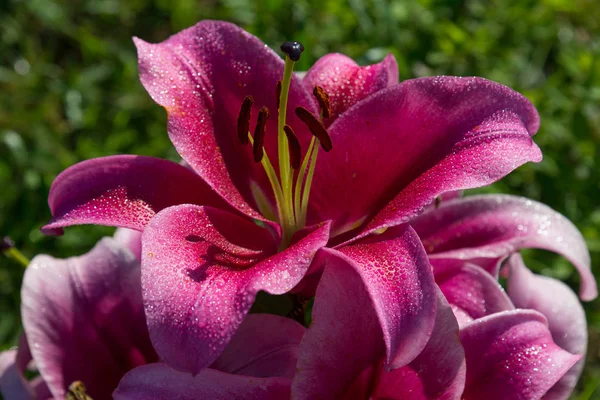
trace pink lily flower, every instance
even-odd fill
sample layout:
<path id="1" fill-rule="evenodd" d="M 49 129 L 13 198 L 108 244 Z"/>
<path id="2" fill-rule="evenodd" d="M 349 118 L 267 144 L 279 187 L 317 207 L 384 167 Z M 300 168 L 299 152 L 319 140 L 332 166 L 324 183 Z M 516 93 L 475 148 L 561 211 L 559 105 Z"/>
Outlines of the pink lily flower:
<path id="1" fill-rule="evenodd" d="M 39 255 L 33 259 L 25 272 L 21 294 L 22 302 L 21 312 L 26 339 L 12 355 L 14 365 L 10 365 L 11 353 L 3 354 L 6 367 L 12 371 L 5 381 L 0 377 L 0 387 L 6 398 L 40 399 L 53 398 L 64 399 L 69 385 L 75 381 L 83 381 L 92 397 L 96 399 L 109 398 L 124 374 L 134 367 L 156 361 L 157 356 L 150 342 L 145 320 L 140 283 L 140 264 L 127 246 L 112 238 L 104 238 L 89 252 L 83 256 L 64 259 L 58 259 L 45 255 Z M 33 359 L 41 377 L 32 382 L 26 382 L 22 376 L 25 366 Z M 122 232 L 118 236 L 123 237 L 127 234 Z"/>
<path id="2" fill-rule="evenodd" d="M 226 345 L 245 316 L 259 290 L 282 295 L 298 285 L 305 276 L 317 251 L 324 246 L 335 247 L 326 257 L 349 260 L 367 284 L 382 325 L 388 353 L 386 361 L 392 367 L 406 364 L 421 352 L 435 323 L 435 283 L 417 234 L 411 228 L 400 226 L 418 215 L 438 196 L 445 192 L 487 185 L 528 161 L 539 161 L 542 154 L 531 138 L 540 126 L 536 110 L 527 99 L 506 87 L 480 78 L 435 77 L 398 82 L 397 64 L 391 55 L 377 65 L 361 67 L 339 53 L 325 56 L 301 79 L 291 71 L 302 46 L 294 42 L 281 47 L 287 55 L 285 62 L 257 38 L 227 22 L 204 21 L 156 45 L 136 39 L 141 81 L 153 99 L 167 110 L 169 137 L 190 169 L 165 160 L 139 156 L 115 156 L 86 161 L 65 170 L 54 182 L 48 199 L 54 218 L 43 230 L 52 233 L 72 224 L 93 223 L 143 230 L 142 281 L 145 308 L 152 343 L 165 362 L 178 369 L 196 373 L 211 364 Z M 314 284 L 303 282 L 304 290 L 314 290 Z M 402 350 L 407 342 L 412 344 L 410 353 Z M 252 113 L 253 103 L 262 110 Z"/>
<path id="3" fill-rule="evenodd" d="M 581 344 L 581 323 L 585 318 L 576 298 L 568 288 L 556 286 L 557 282 L 548 283 L 547 278 L 511 277 L 509 287 L 513 281 L 520 286 L 511 289 L 516 304 L 528 309 L 516 309 L 509 298 L 489 274 L 477 266 L 466 264 L 462 270 L 439 286 L 450 302 L 438 291 L 437 313 L 433 332 L 423 351 L 409 363 L 396 369 L 386 368 L 383 333 L 364 281 L 348 263 L 328 261 L 316 292 L 312 323 L 301 341 L 297 373 L 292 384 L 292 399 L 358 399 L 383 398 L 392 400 L 451 399 L 477 400 L 482 399 L 567 399 L 575 381 L 569 372 L 583 356 L 569 353 L 557 343 L 572 349 Z M 554 289 L 552 295 L 545 293 L 547 300 L 537 308 L 535 300 L 550 287 Z M 576 327 L 565 327 L 567 320 L 577 321 Z M 561 329 L 565 336 L 555 340 L 557 329 Z M 521 267 L 514 274 L 528 273 L 527 268 Z M 549 320 L 543 315 L 556 307 L 560 310 L 550 312 Z M 576 316 L 567 316 L 568 310 L 577 310 Z M 571 339 L 569 333 L 577 333 Z"/>
<path id="4" fill-rule="evenodd" d="M 597 286 L 590 267 L 590 256 L 584 240 L 577 228 L 563 216 L 543 204 L 521 197 L 502 195 L 471 196 L 444 202 L 437 208 L 432 208 L 411 223 L 421 237 L 433 266 L 436 281 L 452 306 L 461 326 L 480 318 L 518 308 L 536 310 L 545 316 L 553 341 L 563 349 L 573 354 L 585 355 L 587 347 L 587 327 L 584 311 L 574 293 L 564 284 L 554 279 L 535 275 L 526 268 L 520 256 L 514 253 L 525 247 L 539 248 L 560 253 L 575 265 L 581 275 L 580 296 L 585 300 L 593 300 L 597 295 Z M 544 395 L 543 399 L 567 399 L 575 386 L 583 367 L 583 359 L 576 364 Z M 508 297 L 494 279 L 499 275 L 501 264 L 508 279 Z"/>

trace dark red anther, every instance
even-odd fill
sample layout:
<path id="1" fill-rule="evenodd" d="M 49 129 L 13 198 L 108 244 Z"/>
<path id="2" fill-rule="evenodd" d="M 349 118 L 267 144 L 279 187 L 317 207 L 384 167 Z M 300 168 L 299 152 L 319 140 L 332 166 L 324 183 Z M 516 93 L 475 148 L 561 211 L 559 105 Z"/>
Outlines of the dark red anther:
<path id="1" fill-rule="evenodd" d="M 281 108 L 280 107 L 280 100 L 282 88 L 282 82 L 280 79 L 277 83 L 276 88 L 276 99 L 277 109 Z"/>
<path id="2" fill-rule="evenodd" d="M 284 125 L 284 131 L 288 140 L 288 144 L 290 157 L 290 162 L 293 169 L 297 169 L 300 167 L 301 155 L 301 149 L 300 144 L 297 138 L 292 129 L 289 125 Z"/>
<path id="3" fill-rule="evenodd" d="M 307 125 L 311 133 L 318 139 L 320 143 L 322 148 L 327 152 L 332 149 L 332 143 L 330 138 L 326 129 L 323 125 L 311 112 L 306 109 L 302 107 L 297 107 L 295 110 L 296 115 Z"/>
<path id="4" fill-rule="evenodd" d="M 253 96 L 247 96 L 244 100 L 242 104 L 238 118 L 237 125 L 237 129 L 238 137 L 241 143 L 245 145 L 249 143 L 248 135 L 251 116 L 251 111 L 253 103 Z"/>
<path id="5" fill-rule="evenodd" d="M 266 127 L 267 121 L 269 117 L 269 112 L 268 108 L 263 106 L 259 112 L 257 124 L 255 129 L 254 136 L 253 153 L 255 162 L 259 162 L 262 160 L 264 153 L 263 149 L 265 133 L 266 133 Z"/>
<path id="6" fill-rule="evenodd" d="M 324 118 L 330 118 L 331 111 L 330 108 L 330 102 L 328 94 L 324 90 L 321 86 L 314 86 L 313 94 L 317 100 L 322 111 Z"/>

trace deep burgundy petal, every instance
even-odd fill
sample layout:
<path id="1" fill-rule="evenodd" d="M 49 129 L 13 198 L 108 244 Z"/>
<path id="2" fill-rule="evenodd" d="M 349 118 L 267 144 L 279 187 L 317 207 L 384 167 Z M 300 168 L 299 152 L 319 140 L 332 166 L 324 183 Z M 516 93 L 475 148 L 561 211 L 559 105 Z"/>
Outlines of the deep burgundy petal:
<path id="1" fill-rule="evenodd" d="M 355 105 L 336 120 L 329 130 L 334 150 L 319 156 L 311 196 L 308 214 L 309 221 L 334 220 L 333 234 L 344 232 L 368 222 L 360 237 L 380 228 L 406 222 L 418 214 L 443 192 L 483 186 L 501 178 L 524 162 L 541 160 L 541 153 L 530 137 L 538 130 L 539 119 L 535 108 L 525 97 L 502 85 L 480 78 L 434 77 L 409 80 L 379 92 Z"/>
<path id="2" fill-rule="evenodd" d="M 355 104 L 382 89 L 398 84 L 398 66 L 394 56 L 390 54 L 379 63 L 362 67 L 349 57 L 338 53 L 331 53 L 322 57 L 309 69 L 304 77 L 303 82 L 308 92 L 312 92 L 316 85 L 321 86 L 329 96 L 331 107 L 331 117 L 323 120 L 327 127 L 342 113 Z"/>
<path id="3" fill-rule="evenodd" d="M 385 345 L 380 324 L 367 287 L 355 267 L 336 251 L 327 249 L 319 251 L 315 261 L 326 265 L 317 289 L 312 314 L 312 322 L 301 342 L 296 375 L 292 384 L 292 397 L 297 400 L 310 399 L 344 399 L 362 371 L 375 367 L 385 358 Z M 368 385 L 361 385 L 363 390 L 368 390 Z"/>
<path id="4" fill-rule="evenodd" d="M 524 264 L 520 254 L 512 255 L 507 264 L 510 272 L 507 286 L 507 290 L 515 305 L 520 308 L 533 309 L 543 314 L 548 320 L 549 329 L 556 344 L 565 350 L 573 354 L 585 354 L 587 349 L 587 326 L 585 313 L 577 297 L 569 287 L 560 281 L 551 278 L 533 274 Z M 584 365 L 584 360 L 582 359 L 570 369 L 566 375 L 544 396 L 544 400 L 551 400 L 568 399 L 577 382 Z"/>
<path id="5" fill-rule="evenodd" d="M 329 224 L 310 229 L 290 247 L 280 253 L 276 253 L 279 244 L 269 229 L 260 227 L 253 220 L 208 207 L 184 205 L 165 209 L 155 216 L 143 232 L 142 281 L 146 314 L 153 344 L 164 361 L 179 369 L 197 373 L 212 363 L 223 350 L 246 315 L 259 289 L 274 294 L 285 293 L 298 283 L 306 271 L 316 251 L 328 242 Z"/>
<path id="6" fill-rule="evenodd" d="M 66 389 L 74 380 L 82 380 L 93 398 L 108 398 L 125 372 L 138 365 L 154 361 L 156 357 L 149 340 L 142 305 L 139 264 L 133 255 L 111 238 L 105 238 L 97 244 L 95 248 L 85 255 L 62 260 L 43 255 L 34 258 L 25 273 L 21 295 L 23 324 L 34 360 L 41 375 L 56 398 L 64 398 Z"/>
<path id="7" fill-rule="evenodd" d="M 486 262 L 495 269 L 499 261 L 505 258 L 521 248 L 538 248 L 556 252 L 564 256 L 574 264 L 581 276 L 580 296 L 585 300 L 591 300 L 597 296 L 597 285 L 590 267 L 590 256 L 584 239 L 576 227 L 565 217 L 543 204 L 522 197 L 506 195 L 483 195 L 468 197 L 452 201 L 444 202 L 436 210 L 430 210 L 411 223 L 421 238 L 431 258 L 472 260 L 479 259 L 478 263 Z"/>
<path id="8" fill-rule="evenodd" d="M 466 372 L 465 355 L 458 336 L 458 324 L 448 303 L 439 290 L 435 327 L 429 341 L 426 346 L 416 359 L 408 365 L 389 372 L 381 371 L 372 398 L 391 399 L 428 399 L 445 400 L 460 399 L 464 389 Z"/>
<path id="9" fill-rule="evenodd" d="M 260 377 L 280 377 L 293 378 L 296 371 L 296 365 L 299 345 L 305 329 L 301 324 L 291 319 L 269 314 L 250 314 L 246 318 L 227 346 L 210 368 L 233 374 Z"/>
<path id="10" fill-rule="evenodd" d="M 411 227 L 404 225 L 389 229 L 380 235 L 373 235 L 349 245 L 338 248 L 338 255 L 357 270 L 364 282 L 371 297 L 382 328 L 387 350 L 386 362 L 390 369 L 405 365 L 420 353 L 427 342 L 434 325 L 436 304 L 435 295 L 436 286 L 428 259 L 419 239 Z"/>
<path id="11" fill-rule="evenodd" d="M 467 375 L 466 388 L 462 398 L 466 400 L 504 400 L 508 399 L 523 400 L 540 399 L 582 356 L 573 355 L 563 350 L 554 343 L 548 329 L 546 319 L 539 313 L 529 310 L 514 310 L 494 314 L 475 321 L 461 329 L 460 338 L 465 350 L 467 365 Z"/>
<path id="12" fill-rule="evenodd" d="M 439 286 L 449 303 L 453 306 L 468 314 L 471 319 L 477 319 L 501 311 L 513 310 L 514 307 L 504 290 L 496 280 L 488 273 L 481 268 L 472 264 L 464 263 L 460 266 L 442 271 L 434 269 L 436 282 Z"/>
<path id="13" fill-rule="evenodd" d="M 52 221 L 41 229 L 45 234 L 61 234 L 62 227 L 79 224 L 95 224 L 125 227 L 141 231 L 153 215 L 165 207 L 185 203 L 190 203 L 223 207 L 227 207 L 227 203 L 222 199 L 195 173 L 182 166 L 170 161 L 152 157 L 128 155 L 119 155 L 88 160 L 74 165 L 62 172 L 54 181 L 50 190 L 48 202 L 53 216 Z"/>
<path id="14" fill-rule="evenodd" d="M 196 375 L 178 371 L 162 363 L 156 363 L 139 367 L 129 372 L 122 380 L 113 395 L 115 400 L 196 400 L 200 399 L 223 400 L 289 400 L 290 392 L 290 380 L 285 378 L 260 378 L 236 375 L 210 369 L 204 369 Z"/>
<path id="15" fill-rule="evenodd" d="M 158 44 L 150 44 L 136 38 L 134 40 L 138 50 L 140 76 L 142 83 L 153 99 L 167 110 L 169 135 L 178 152 L 216 191 L 233 205 L 246 214 L 257 217 L 258 213 L 251 208 L 256 206 L 250 188 L 253 182 L 259 186 L 268 198 L 272 198 L 272 191 L 261 165 L 253 161 L 251 146 L 243 146 L 238 139 L 236 124 L 242 102 L 247 95 L 253 96 L 255 107 L 250 126 L 252 131 L 260 107 L 265 106 L 271 110 L 265 141 L 265 147 L 272 162 L 277 166 L 277 109 L 275 93 L 277 81 L 282 78 L 284 64 L 282 59 L 257 38 L 231 23 L 216 21 L 203 21 Z M 292 126 L 302 145 L 306 150 L 310 134 L 305 126 L 298 120 L 293 111 L 295 107 L 302 106 L 314 113 L 318 112 L 313 98 L 305 91 L 300 79 L 293 76 L 288 107 L 288 123 Z"/>

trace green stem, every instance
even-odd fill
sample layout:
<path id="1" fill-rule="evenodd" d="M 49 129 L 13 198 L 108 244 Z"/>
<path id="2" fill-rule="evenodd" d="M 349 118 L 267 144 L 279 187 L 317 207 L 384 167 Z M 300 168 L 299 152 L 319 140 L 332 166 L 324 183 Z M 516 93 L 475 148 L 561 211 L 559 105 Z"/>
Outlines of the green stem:
<path id="1" fill-rule="evenodd" d="M 4 253 L 7 257 L 12 259 L 23 266 L 25 268 L 29 265 L 30 261 L 29 259 L 22 254 L 19 250 L 14 247 L 13 247 L 4 251 Z"/>

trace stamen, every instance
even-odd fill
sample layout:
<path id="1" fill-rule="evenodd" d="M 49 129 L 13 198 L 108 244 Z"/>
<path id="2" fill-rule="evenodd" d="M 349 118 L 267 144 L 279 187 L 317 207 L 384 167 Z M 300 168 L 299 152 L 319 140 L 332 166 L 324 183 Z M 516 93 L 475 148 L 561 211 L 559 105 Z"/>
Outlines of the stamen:
<path id="1" fill-rule="evenodd" d="M 289 125 L 284 125 L 284 131 L 287 137 L 288 141 L 290 156 L 290 162 L 293 169 L 297 170 L 300 166 L 301 153 L 301 149 L 300 144 L 292 129 Z"/>
<path id="2" fill-rule="evenodd" d="M 251 110 L 253 103 L 253 96 L 247 96 L 244 100 L 242 104 L 238 118 L 237 125 L 237 129 L 238 137 L 240 141 L 243 145 L 247 145 L 249 141 L 248 139 L 248 135 L 251 116 Z"/>
<path id="3" fill-rule="evenodd" d="M 15 246 L 15 244 L 11 238 L 5 235 L 0 243 L 0 254 L 3 254 L 9 258 L 13 259 L 16 262 L 20 264 L 25 268 L 30 264 L 30 260 L 21 253 Z"/>
<path id="4" fill-rule="evenodd" d="M 266 124 L 269 116 L 269 112 L 268 108 L 263 106 L 260 110 L 257 123 L 254 134 L 254 140 L 253 149 L 254 161 L 259 163 L 262 159 L 264 154 L 263 148 L 264 142 L 264 138 L 266 131 Z"/>
<path id="5" fill-rule="evenodd" d="M 280 101 L 282 86 L 282 80 L 280 80 L 277 82 L 276 89 L 276 96 L 277 108 L 279 111 L 280 105 Z"/>
<path id="6" fill-rule="evenodd" d="M 314 91 L 313 89 L 313 94 L 317 100 L 322 111 L 323 118 L 330 118 L 331 111 L 330 108 L 330 100 L 328 95 L 321 86 L 315 86 Z"/>
<path id="7" fill-rule="evenodd" d="M 295 41 L 291 42 L 287 42 L 283 43 L 280 47 L 281 51 L 285 53 L 292 61 L 298 61 L 300 58 L 301 54 L 304 50 L 304 46 L 299 42 Z"/>
<path id="8" fill-rule="evenodd" d="M 332 144 L 331 139 L 328 134 L 326 129 L 323 125 L 311 112 L 306 109 L 302 107 L 297 107 L 295 110 L 296 115 L 306 124 L 313 135 L 318 139 L 320 143 L 322 148 L 327 152 L 332 149 Z"/>

